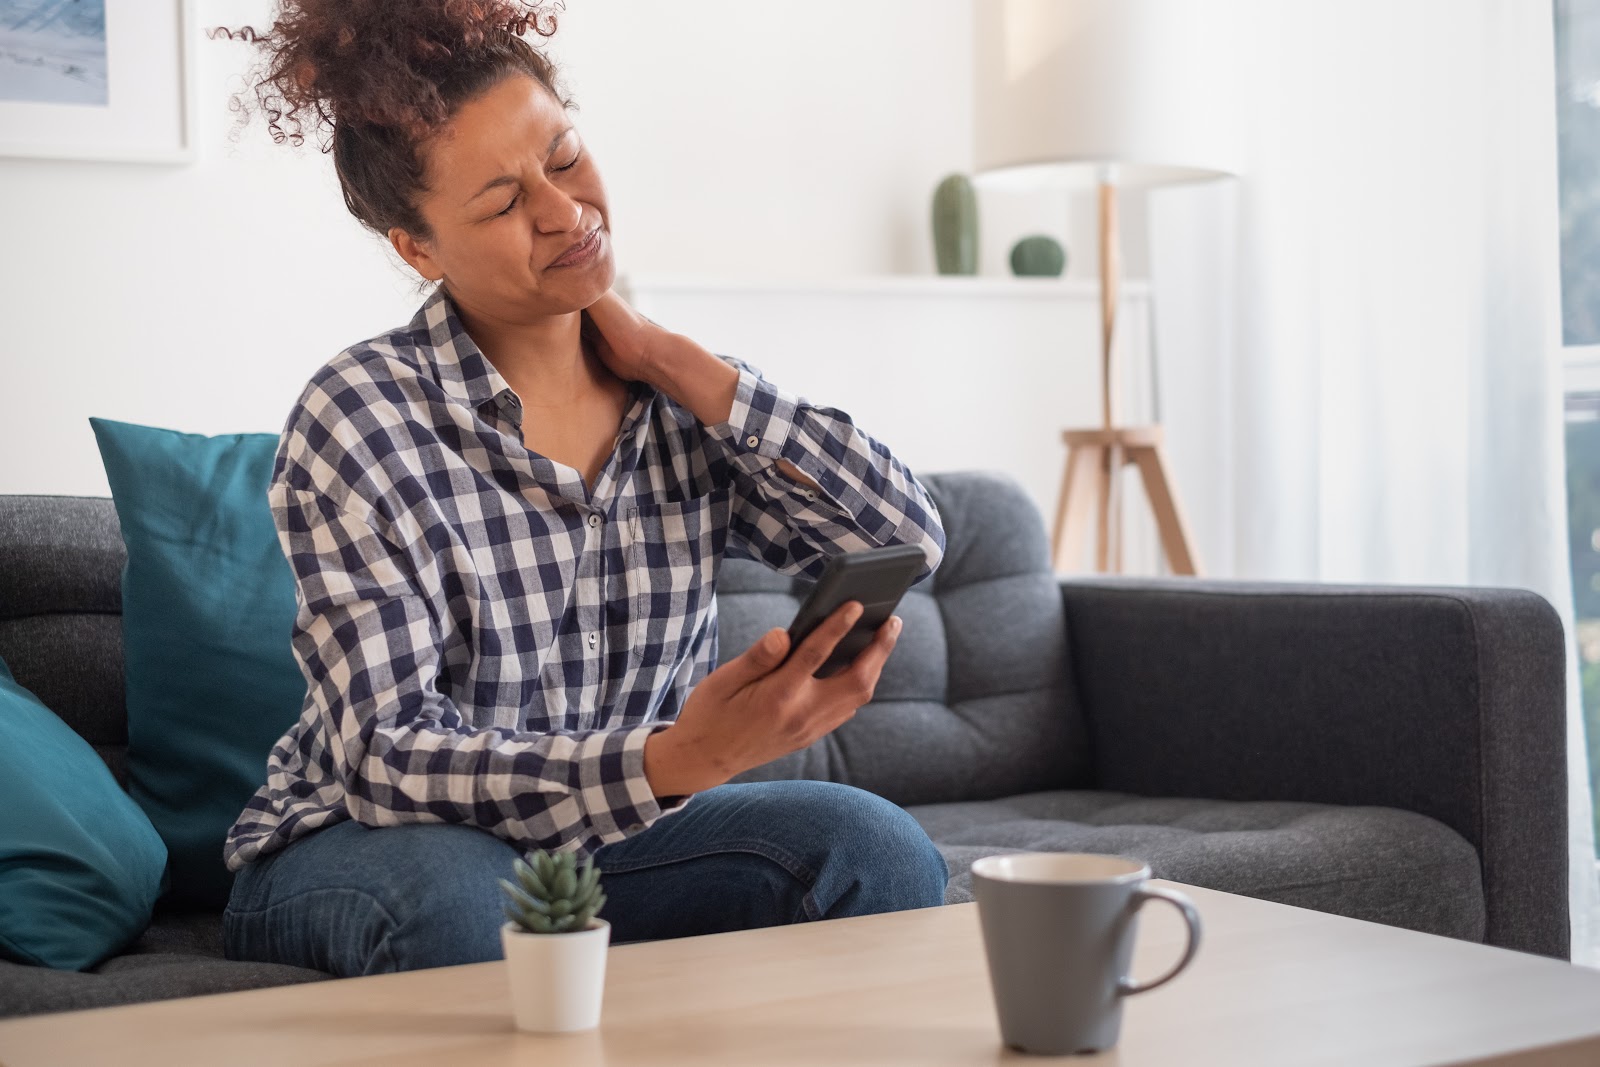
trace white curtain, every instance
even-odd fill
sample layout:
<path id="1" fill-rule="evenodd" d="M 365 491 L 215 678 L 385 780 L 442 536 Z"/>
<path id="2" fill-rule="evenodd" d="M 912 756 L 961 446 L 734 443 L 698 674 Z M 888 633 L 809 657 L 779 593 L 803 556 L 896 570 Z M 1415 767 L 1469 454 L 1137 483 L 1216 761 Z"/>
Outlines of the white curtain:
<path id="1" fill-rule="evenodd" d="M 1573 959 L 1598 964 L 1595 858 L 1568 570 L 1562 408 L 1553 24 L 1550 0 L 1249 0 L 1251 17 L 1237 59 L 1249 74 L 1242 172 L 1237 181 L 1153 192 L 1149 222 L 1162 418 L 1204 566 L 1210 575 L 1266 579 L 1516 586 L 1536 590 L 1554 604 L 1567 625 Z"/>

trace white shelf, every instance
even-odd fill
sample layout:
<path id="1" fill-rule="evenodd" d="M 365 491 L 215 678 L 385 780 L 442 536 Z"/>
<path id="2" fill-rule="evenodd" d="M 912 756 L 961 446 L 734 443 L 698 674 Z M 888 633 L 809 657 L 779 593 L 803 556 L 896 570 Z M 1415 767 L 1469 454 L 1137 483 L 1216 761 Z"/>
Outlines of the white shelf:
<path id="1" fill-rule="evenodd" d="M 734 292 L 782 294 L 815 293 L 842 295 L 928 297 L 969 297 L 1098 298 L 1099 284 L 1094 279 L 1022 277 L 990 275 L 872 275 L 830 278 L 771 279 L 669 274 L 619 275 L 619 287 L 632 292 L 648 291 L 659 293 Z M 1142 278 L 1122 281 L 1123 298 L 1148 297 L 1148 282 Z"/>

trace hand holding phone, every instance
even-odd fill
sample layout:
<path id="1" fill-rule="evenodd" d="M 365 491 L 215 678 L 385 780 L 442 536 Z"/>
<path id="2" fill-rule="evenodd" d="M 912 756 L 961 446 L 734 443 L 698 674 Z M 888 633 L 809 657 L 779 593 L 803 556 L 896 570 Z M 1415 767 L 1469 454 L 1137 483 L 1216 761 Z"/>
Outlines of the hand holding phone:
<path id="1" fill-rule="evenodd" d="M 916 545 L 896 545 L 841 554 L 832 557 L 789 627 L 791 654 L 812 630 L 844 603 L 853 600 L 860 602 L 864 610 L 852 628 L 836 645 L 833 652 L 813 676 L 817 678 L 827 678 L 848 666 L 871 642 L 879 627 L 886 622 L 926 561 L 924 551 Z"/>
<path id="2" fill-rule="evenodd" d="M 711 672 L 690 693 L 672 726 L 649 735 L 644 746 L 644 772 L 656 797 L 678 797 L 722 784 L 740 773 L 811 745 L 850 719 L 860 707 L 870 702 L 883 666 L 895 647 L 900 627 L 880 625 L 866 648 L 852 659 L 848 668 L 824 679 L 814 676 L 862 615 L 861 603 L 850 599 L 823 620 L 799 646 L 791 645 L 788 632 L 772 628 L 749 648 Z"/>

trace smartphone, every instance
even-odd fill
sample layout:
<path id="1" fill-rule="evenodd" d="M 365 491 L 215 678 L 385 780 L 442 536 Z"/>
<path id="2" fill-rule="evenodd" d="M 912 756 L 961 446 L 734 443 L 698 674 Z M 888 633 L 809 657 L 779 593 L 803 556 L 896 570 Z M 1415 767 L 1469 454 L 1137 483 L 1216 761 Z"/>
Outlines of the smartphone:
<path id="1" fill-rule="evenodd" d="M 924 550 L 917 545 L 895 545 L 841 554 L 831 558 L 789 627 L 790 653 L 824 620 L 847 601 L 856 600 L 863 605 L 864 611 L 848 634 L 841 639 L 828 659 L 813 675 L 818 678 L 826 678 L 845 668 L 869 645 L 879 628 L 889 619 L 898 603 L 926 561 Z"/>

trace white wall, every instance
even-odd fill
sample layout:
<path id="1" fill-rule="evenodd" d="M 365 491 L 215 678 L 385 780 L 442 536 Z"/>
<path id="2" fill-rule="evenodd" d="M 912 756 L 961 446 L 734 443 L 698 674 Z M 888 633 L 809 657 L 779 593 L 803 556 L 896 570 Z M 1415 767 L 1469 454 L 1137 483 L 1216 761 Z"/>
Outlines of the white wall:
<path id="1" fill-rule="evenodd" d="M 190 167 L 0 159 L 0 309 L 6 328 L 0 355 L 0 492 L 108 493 L 87 418 L 91 415 L 200 433 L 277 432 L 306 378 L 337 350 L 408 319 L 419 300 L 408 270 L 344 211 L 327 156 L 273 144 L 258 119 L 236 135 L 228 103 L 255 51 L 246 44 L 205 39 L 202 26 L 270 22 L 269 0 L 199 0 L 197 87 L 199 159 Z M 800 279 L 934 271 L 928 219 L 932 189 L 946 173 L 970 167 L 972 0 L 826 0 L 801 7 L 727 0 L 668 5 L 654 0 L 570 0 L 549 47 L 581 109 L 575 116 L 607 179 L 622 272 Z M 1007 248 L 1020 235 L 1045 229 L 1068 242 L 1071 276 L 1093 273 L 1091 205 L 986 193 L 980 195 L 981 274 L 1005 275 Z M 1143 240 L 1137 209 L 1129 212 L 1129 261 L 1138 274 Z"/>

